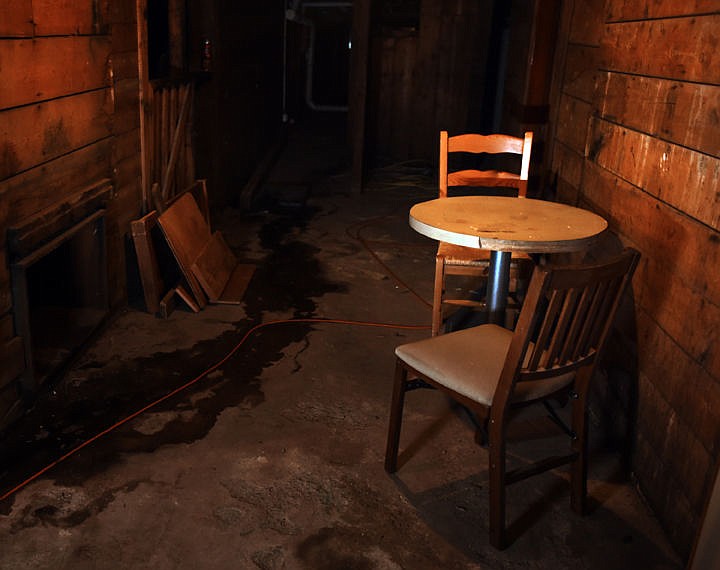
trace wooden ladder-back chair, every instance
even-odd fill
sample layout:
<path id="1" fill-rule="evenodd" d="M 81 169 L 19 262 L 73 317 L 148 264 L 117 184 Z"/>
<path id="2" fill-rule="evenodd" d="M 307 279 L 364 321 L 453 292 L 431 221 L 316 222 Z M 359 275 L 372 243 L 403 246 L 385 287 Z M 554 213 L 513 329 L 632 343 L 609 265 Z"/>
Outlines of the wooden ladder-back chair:
<path id="1" fill-rule="evenodd" d="M 533 132 L 526 132 L 523 138 L 500 134 L 481 135 L 477 134 L 464 134 L 450 137 L 446 131 L 440 132 L 439 179 L 439 198 L 446 198 L 450 187 L 517 188 L 517 196 L 522 198 L 526 196 L 533 136 Z M 443 308 L 448 305 L 475 307 L 482 306 L 482 302 L 475 300 L 445 298 L 446 275 L 463 275 L 482 276 L 487 270 L 490 257 L 489 251 L 440 242 L 436 257 L 436 261 L 431 330 L 432 336 L 440 334 L 443 327 Z M 450 153 L 463 153 L 497 155 L 519 155 L 521 159 L 519 171 L 465 169 L 449 172 L 449 157 Z M 532 262 L 529 256 L 523 253 L 513 253 L 511 265 L 512 282 L 516 282 L 519 266 L 523 264 L 530 267 Z"/>
<path id="2" fill-rule="evenodd" d="M 384 469 L 391 473 L 396 472 L 405 391 L 420 387 L 433 387 L 441 390 L 475 414 L 479 420 L 476 440 L 489 443 L 489 522 L 490 542 L 497 548 L 506 547 L 505 526 L 506 486 L 567 463 L 571 465 L 571 505 L 578 514 L 584 512 L 587 492 L 587 401 L 589 385 L 624 293 L 631 280 L 640 254 L 631 248 L 606 263 L 590 265 L 536 267 L 514 332 L 494 324 L 486 324 L 399 346 L 396 350 L 397 361 Z M 572 402 L 569 454 L 548 458 L 512 471 L 506 471 L 506 434 L 509 414 L 514 408 L 560 398 Z"/>

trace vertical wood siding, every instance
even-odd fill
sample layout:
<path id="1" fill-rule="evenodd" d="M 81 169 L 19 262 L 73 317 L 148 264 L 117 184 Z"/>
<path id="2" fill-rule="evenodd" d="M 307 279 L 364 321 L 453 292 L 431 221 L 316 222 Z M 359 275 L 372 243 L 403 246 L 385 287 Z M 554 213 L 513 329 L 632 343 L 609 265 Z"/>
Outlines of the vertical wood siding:
<path id="1" fill-rule="evenodd" d="M 373 36 L 371 49 L 370 90 L 369 147 L 375 150 L 377 155 L 385 159 L 402 160 L 414 158 L 437 161 L 439 131 L 464 132 L 467 128 L 470 107 L 481 105 L 486 52 L 487 48 L 483 43 L 489 36 L 492 2 L 470 2 L 466 0 L 422 0 L 420 12 L 420 24 L 417 30 L 386 30 Z"/>
<path id="2" fill-rule="evenodd" d="M 549 167 L 557 179 L 557 198 L 595 210 L 605 216 L 621 241 L 642 250 L 643 260 L 634 282 L 636 344 L 630 339 L 619 349 L 637 357 L 637 370 L 626 370 L 627 375 L 610 374 L 607 405 L 613 413 L 631 416 L 634 403 L 638 407 L 632 467 L 640 487 L 680 553 L 689 556 L 720 451 L 720 205 L 720 11 L 716 0 L 679 1 L 576 0 L 565 3 L 556 77 L 554 129 Z M 629 366 L 610 362 L 609 369 L 622 370 Z M 635 392 L 635 403 L 626 396 Z"/>

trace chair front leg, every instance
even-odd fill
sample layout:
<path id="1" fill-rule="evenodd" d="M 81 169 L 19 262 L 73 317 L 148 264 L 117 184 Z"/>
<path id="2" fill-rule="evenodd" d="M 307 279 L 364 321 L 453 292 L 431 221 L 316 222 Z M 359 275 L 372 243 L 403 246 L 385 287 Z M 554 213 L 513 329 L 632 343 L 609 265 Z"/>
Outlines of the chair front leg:
<path id="1" fill-rule="evenodd" d="M 438 336 L 442 327 L 442 321 L 443 307 L 442 303 L 444 294 L 445 284 L 445 257 L 437 254 L 436 259 L 434 283 L 432 314 L 431 336 Z"/>
<path id="2" fill-rule="evenodd" d="M 575 435 L 572 444 L 572 449 L 577 455 L 571 464 L 571 507 L 577 513 L 582 515 L 586 513 L 588 459 L 587 424 L 587 399 L 591 369 L 578 370 L 576 382 L 576 388 L 577 398 L 572 400 L 572 429 Z"/>
<path id="3" fill-rule="evenodd" d="M 506 545 L 506 531 L 505 527 L 506 515 L 506 502 L 505 479 L 506 466 L 505 455 L 506 448 L 505 437 L 505 428 L 501 420 L 490 418 L 489 425 L 489 527 L 490 544 L 498 549 L 504 549 Z"/>
<path id="4" fill-rule="evenodd" d="M 390 413 L 384 469 L 389 473 L 394 473 L 397 469 L 397 463 L 399 448 L 399 443 L 406 388 L 408 372 L 402 361 L 397 357 L 396 364 L 393 391 Z"/>

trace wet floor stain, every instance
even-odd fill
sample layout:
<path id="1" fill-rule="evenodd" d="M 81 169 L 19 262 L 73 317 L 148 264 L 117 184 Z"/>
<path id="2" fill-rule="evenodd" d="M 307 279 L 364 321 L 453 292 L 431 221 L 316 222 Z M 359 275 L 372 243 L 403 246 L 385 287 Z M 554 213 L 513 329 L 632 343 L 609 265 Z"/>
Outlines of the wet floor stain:
<path id="1" fill-rule="evenodd" d="M 317 259 L 318 248 L 301 240 L 302 232 L 318 210 L 302 207 L 269 212 L 259 232 L 260 241 L 267 254 L 257 269 L 244 298 L 247 319 L 234 324 L 235 329 L 210 340 L 199 342 L 190 348 L 126 361 L 88 362 L 74 370 L 84 379 L 79 383 L 72 383 L 67 375 L 48 387 L 25 417 L 11 427 L 0 441 L 0 495 L 94 436 L 196 377 L 226 356 L 251 327 L 261 322 L 266 312 L 290 312 L 294 318 L 315 316 L 316 306 L 314 299 L 327 293 L 345 290 L 344 286 L 327 280 Z M 62 485 L 79 486 L 88 478 L 117 462 L 123 453 L 149 453 L 163 445 L 193 442 L 205 436 L 214 425 L 220 412 L 230 407 L 253 408 L 264 401 L 260 377 L 264 368 L 283 358 L 285 347 L 304 339 L 312 328 L 309 324 L 284 324 L 262 329 L 252 336 L 225 364 L 187 389 L 153 407 L 151 412 L 165 418 L 152 428 L 133 429 L 134 422 L 129 422 L 56 466 L 48 475 Z M 0 515 L 10 511 L 11 497 L 0 505 Z M 49 511 L 38 514 L 39 520 L 56 516 Z"/>

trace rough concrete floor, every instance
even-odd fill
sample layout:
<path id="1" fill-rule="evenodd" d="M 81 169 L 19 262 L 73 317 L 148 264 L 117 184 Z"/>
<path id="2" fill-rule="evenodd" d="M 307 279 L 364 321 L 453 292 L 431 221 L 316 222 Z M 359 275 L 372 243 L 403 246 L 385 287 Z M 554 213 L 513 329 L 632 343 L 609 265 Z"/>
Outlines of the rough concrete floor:
<path id="1" fill-rule="evenodd" d="M 516 540 L 502 553 L 489 547 L 487 535 L 487 464 L 485 451 L 475 445 L 467 418 L 436 393 L 422 391 L 410 394 L 405 417 L 400 470 L 395 478 L 385 474 L 382 467 L 395 345 L 427 336 L 428 331 L 326 323 L 277 323 L 258 329 L 240 344 L 254 324 L 311 317 L 373 322 L 429 325 L 429 309 L 418 297 L 430 299 L 435 244 L 411 231 L 405 218 L 410 204 L 432 197 L 432 190 L 412 168 L 398 167 L 377 172 L 371 188 L 360 196 L 348 192 L 348 179 L 321 166 L 336 145 L 330 136 L 304 145 L 303 155 L 287 155 L 270 178 L 267 204 L 248 215 L 229 208 L 213 220 L 242 260 L 257 263 L 255 275 L 241 306 L 210 306 L 198 314 L 179 309 L 164 321 L 132 306 L 117 317 L 68 373 L 6 438 L 4 447 L 12 461 L 0 474 L 3 492 L 102 431 L 214 367 L 210 373 L 70 455 L 0 503 L 0 568 L 95 569 L 99 568 L 208 569 L 503 569 L 507 568 L 598 569 L 671 569 L 682 568 L 651 514 L 619 471 L 617 452 L 596 449 L 590 471 L 591 514 L 582 518 L 571 513 L 564 469 L 514 485 L 509 493 L 509 517 Z M 522 432 L 554 433 L 541 413 L 521 420 Z M 516 461 L 530 460 L 538 441 L 535 435 L 512 448 Z M 391 278 L 381 261 L 419 296 Z M 551 436 L 546 449 L 564 440 Z"/>

